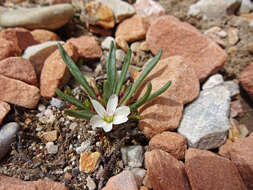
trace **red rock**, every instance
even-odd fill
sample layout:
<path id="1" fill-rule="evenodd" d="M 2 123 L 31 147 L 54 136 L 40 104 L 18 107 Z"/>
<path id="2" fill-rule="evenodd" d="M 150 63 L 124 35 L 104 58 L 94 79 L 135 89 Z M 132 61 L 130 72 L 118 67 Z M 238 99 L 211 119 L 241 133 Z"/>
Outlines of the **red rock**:
<path id="1" fill-rule="evenodd" d="M 240 101 L 241 100 L 234 100 L 236 101 L 232 101 L 230 105 L 230 117 L 235 118 L 233 117 L 239 116 L 239 117 L 243 116 L 244 112 L 243 107 Z"/>
<path id="2" fill-rule="evenodd" d="M 139 40 L 145 39 L 146 33 L 149 26 L 149 25 L 146 20 L 143 17 L 136 15 L 132 17 L 125 20 L 121 23 L 118 26 L 115 35 L 116 39 L 120 37 L 121 38 L 125 40 L 127 42 L 131 42 Z"/>
<path id="3" fill-rule="evenodd" d="M 129 171 L 126 170 L 115 176 L 111 177 L 108 181 L 106 185 L 102 190 L 138 190 L 138 187 L 133 174 Z"/>
<path id="4" fill-rule="evenodd" d="M 1 101 L 0 102 L 0 125 L 1 125 L 3 120 L 8 113 L 11 109 L 9 104 L 5 102 Z"/>
<path id="5" fill-rule="evenodd" d="M 146 152 L 145 155 L 145 165 L 147 169 L 147 175 L 146 173 L 149 182 L 154 190 L 189 190 L 190 188 L 186 177 L 184 165 L 183 163 L 179 161 L 168 153 L 161 150 L 153 150 L 150 152 Z"/>
<path id="6" fill-rule="evenodd" d="M 2 75 L 0 75 L 0 84 L 1 88 L 0 95 L 0 100 L 6 101 L 6 102 L 18 105 L 27 108 L 34 108 L 38 105 L 37 104 L 40 99 L 40 90 L 36 87 L 28 84 L 21 81 L 9 78 Z"/>
<path id="7" fill-rule="evenodd" d="M 163 51 L 162 59 L 170 56 L 179 55 L 188 58 L 192 60 L 192 65 L 199 79 L 202 81 L 208 76 L 218 71 L 222 67 L 226 60 L 227 56 L 225 52 L 218 45 L 195 28 L 187 23 L 181 22 L 176 18 L 172 16 L 163 16 L 159 18 L 150 26 L 146 37 L 149 47 L 153 54 L 156 54 L 161 48 Z"/>
<path id="8" fill-rule="evenodd" d="M 89 25 L 86 25 L 89 31 L 90 32 L 94 34 L 98 34 L 104 36 L 110 36 L 112 35 L 112 31 L 108 29 L 105 29 L 101 27 Z"/>
<path id="9" fill-rule="evenodd" d="M 53 97 L 55 94 L 55 88 L 61 88 L 67 83 L 71 76 L 69 71 L 61 57 L 59 50 L 57 50 L 53 53 L 45 60 L 44 65 L 41 72 L 40 85 L 41 95 L 48 98 Z M 78 54 L 76 49 L 70 42 L 66 42 L 63 46 L 66 51 L 71 58 L 76 62 L 78 58 Z"/>
<path id="10" fill-rule="evenodd" d="M 240 82 L 242 86 L 247 92 L 250 96 L 253 101 L 253 62 L 247 66 L 240 74 Z"/>
<path id="11" fill-rule="evenodd" d="M 80 56 L 85 58 L 88 59 L 97 59 L 101 58 L 102 54 L 102 50 L 97 42 L 95 37 L 89 36 L 82 36 L 78 38 L 72 38 L 69 40 L 67 41 L 75 46 Z"/>
<path id="12" fill-rule="evenodd" d="M 69 3 L 71 4 L 72 2 L 72 0 L 48 0 L 49 4 L 52 5 L 58 4 Z"/>
<path id="13" fill-rule="evenodd" d="M 143 186 L 142 187 L 141 185 L 140 190 L 149 190 L 147 187 Z"/>
<path id="14" fill-rule="evenodd" d="M 0 38 L 2 38 L 13 42 L 17 52 L 20 54 L 21 54 L 21 52 L 29 46 L 37 44 L 38 42 L 34 40 L 34 39 L 30 31 L 26 29 L 22 28 L 21 28 L 15 27 L 17 28 L 10 28 L 3 30 L 0 34 Z"/>
<path id="15" fill-rule="evenodd" d="M 246 186 L 245 186 L 239 173 L 235 165 L 229 160 L 225 158 L 219 156 L 209 151 L 191 148 L 187 150 L 185 158 L 185 166 L 186 170 L 191 186 L 193 190 L 203 190 L 201 189 L 210 190 L 215 190 L 213 189 L 222 190 L 246 190 Z"/>
<path id="16" fill-rule="evenodd" d="M 20 53 L 13 42 L 5 39 L 0 38 L 0 60 L 2 60 L 8 57 L 13 56 L 16 54 Z"/>
<path id="17" fill-rule="evenodd" d="M 47 190 L 68 190 L 68 188 L 61 184 L 57 182 L 41 180 L 37 181 L 30 181 L 32 182 L 23 181 L 17 178 L 10 177 L 0 174 L 0 190 Z"/>
<path id="18" fill-rule="evenodd" d="M 135 4 L 133 5 L 136 11 L 136 14 L 140 16 L 147 17 L 150 23 L 151 23 L 157 18 L 160 16 L 165 15 L 165 10 L 159 3 L 152 0 L 137 0 Z"/>
<path id="19" fill-rule="evenodd" d="M 37 29 L 32 31 L 31 32 L 31 33 L 34 39 L 39 43 L 43 43 L 49 41 L 59 41 L 61 40 L 59 36 L 55 33 L 48 30 L 41 29 Z"/>
<path id="20" fill-rule="evenodd" d="M 230 153 L 229 153 L 231 149 L 233 142 L 231 140 L 227 139 L 228 140 L 224 143 L 226 144 L 224 144 L 220 147 L 219 148 L 219 153 L 218 151 L 219 155 L 220 155 L 229 159 L 230 159 Z"/>
<path id="21" fill-rule="evenodd" d="M 25 82 L 32 85 L 37 85 L 37 79 L 35 71 L 33 66 L 30 62 L 29 60 L 19 57 L 10 57 L 0 61 L 0 74 L 7 77 Z"/>
<path id="22" fill-rule="evenodd" d="M 253 133 L 251 133 L 251 134 L 249 137 L 245 138 L 240 138 L 235 141 L 232 146 L 230 152 L 231 160 L 234 162 L 238 169 L 243 179 L 245 184 L 247 185 L 248 189 L 253 189 L 253 144 Z"/>
<path id="23" fill-rule="evenodd" d="M 149 147 L 150 147 L 153 149 L 160 149 L 169 153 L 173 156 L 178 159 L 183 159 L 184 157 L 185 152 L 187 148 L 187 141 L 185 137 L 177 133 L 173 132 L 163 132 L 163 133 L 155 135 L 156 136 L 152 137 L 149 143 Z"/>

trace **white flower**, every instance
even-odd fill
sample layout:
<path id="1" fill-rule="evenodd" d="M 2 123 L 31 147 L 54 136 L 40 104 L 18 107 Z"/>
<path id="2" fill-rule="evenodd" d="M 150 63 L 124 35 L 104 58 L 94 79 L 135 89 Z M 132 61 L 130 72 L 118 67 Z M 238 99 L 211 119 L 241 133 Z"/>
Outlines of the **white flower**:
<path id="1" fill-rule="evenodd" d="M 103 128 L 104 131 L 107 132 L 111 131 L 112 129 L 113 124 L 119 124 L 124 123 L 128 120 L 128 116 L 130 113 L 130 108 L 127 106 L 121 106 L 117 108 L 118 104 L 118 96 L 114 94 L 112 95 L 111 95 L 107 103 L 106 111 L 105 109 L 99 102 L 94 99 L 91 99 L 91 102 L 95 110 L 98 114 L 91 117 L 90 123 L 92 126 L 93 130 L 95 130 L 97 128 Z"/>

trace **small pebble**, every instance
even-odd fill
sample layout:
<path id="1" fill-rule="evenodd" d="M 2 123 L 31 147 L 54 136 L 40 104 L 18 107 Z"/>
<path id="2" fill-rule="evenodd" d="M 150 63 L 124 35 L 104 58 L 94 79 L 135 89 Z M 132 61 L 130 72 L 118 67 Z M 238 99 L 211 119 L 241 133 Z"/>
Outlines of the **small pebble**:
<path id="1" fill-rule="evenodd" d="M 41 113 L 42 112 L 45 111 L 46 107 L 45 105 L 41 104 L 39 104 L 38 109 Z"/>
<path id="2" fill-rule="evenodd" d="M 130 167 L 141 167 L 143 163 L 144 158 L 143 157 L 143 147 L 139 145 L 133 145 L 135 146 L 122 147 L 121 149 L 122 159 L 124 163 L 124 164 Z"/>
<path id="3" fill-rule="evenodd" d="M 110 48 L 111 42 L 114 42 L 115 44 L 115 39 L 113 37 L 109 36 L 104 39 L 104 40 L 101 44 L 102 49 L 107 50 L 111 49 Z"/>
<path id="4" fill-rule="evenodd" d="M 49 142 L 46 144 L 46 148 L 49 154 L 56 154 L 58 151 L 58 145 L 54 145 L 54 143 L 53 142 Z"/>
<path id="5" fill-rule="evenodd" d="M 93 179 L 89 176 L 86 178 L 87 183 L 86 186 L 87 186 L 89 190 L 95 190 L 96 189 L 96 185 Z"/>
<path id="6" fill-rule="evenodd" d="M 210 76 L 207 81 L 203 84 L 202 89 L 204 89 L 213 88 L 213 87 L 223 83 L 224 82 L 223 77 L 221 74 L 215 74 L 211 76 Z"/>
<path id="7" fill-rule="evenodd" d="M 50 102 L 51 106 L 53 106 L 59 109 L 60 109 L 64 106 L 64 102 L 61 100 L 53 97 Z"/>

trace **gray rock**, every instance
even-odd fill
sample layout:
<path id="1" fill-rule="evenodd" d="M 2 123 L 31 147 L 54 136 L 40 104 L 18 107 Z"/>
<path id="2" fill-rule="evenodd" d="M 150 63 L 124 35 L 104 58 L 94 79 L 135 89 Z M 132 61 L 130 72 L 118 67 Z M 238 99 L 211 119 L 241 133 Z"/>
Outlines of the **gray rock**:
<path id="1" fill-rule="evenodd" d="M 190 104 L 185 108 L 183 116 L 179 127 L 178 132 L 183 135 L 187 138 L 188 144 L 191 147 L 203 149 L 211 149 L 216 148 L 223 144 L 227 137 L 227 133 L 230 127 L 229 115 L 230 109 L 230 92 L 223 86 L 219 86 L 201 91 L 199 97 L 194 102 Z"/>
<path id="2" fill-rule="evenodd" d="M 133 145 L 135 146 L 122 147 L 121 149 L 122 159 L 125 165 L 129 166 L 130 167 L 142 167 L 143 161 L 143 147 L 139 145 Z"/>
<path id="3" fill-rule="evenodd" d="M 241 14 L 244 13 L 248 13 L 253 10 L 253 2 L 250 0 L 242 0 L 241 5 L 239 11 Z"/>
<path id="4" fill-rule="evenodd" d="M 30 29 L 50 29 L 52 30 L 57 29 L 64 25 L 71 19 L 74 14 L 74 10 L 71 4 L 59 4 L 57 5 L 56 5 L 45 7 L 31 8 L 27 8 L 9 9 L 0 13 L 0 26 L 7 27 L 24 27 Z"/>
<path id="5" fill-rule="evenodd" d="M 81 146 L 77 147 L 76 150 L 77 153 L 80 154 L 83 152 L 89 152 L 90 151 L 91 141 L 89 140 L 84 141 L 86 142 L 82 142 Z"/>
<path id="6" fill-rule="evenodd" d="M 103 3 L 107 5 L 113 12 L 117 23 L 121 22 L 122 20 L 135 14 L 135 10 L 133 6 L 128 3 L 121 0 L 98 0 L 98 1 Z"/>
<path id="7" fill-rule="evenodd" d="M 101 44 L 102 49 L 107 50 L 111 49 L 110 48 L 111 42 L 114 42 L 115 44 L 115 39 L 113 37 L 109 36 L 105 38 Z"/>
<path id="8" fill-rule="evenodd" d="M 86 178 L 87 183 L 86 186 L 87 186 L 89 190 L 95 190 L 96 188 L 96 184 L 93 179 L 89 176 Z"/>
<path id="9" fill-rule="evenodd" d="M 224 81 L 223 76 L 220 74 L 215 74 L 211 76 L 210 76 L 207 81 L 203 84 L 202 88 L 203 90 L 205 89 L 212 88 L 218 85 L 223 83 Z"/>
<path id="10" fill-rule="evenodd" d="M 226 81 L 220 85 L 223 86 L 230 92 L 230 97 L 236 96 L 236 95 L 240 94 L 240 90 L 239 83 L 235 81 Z"/>
<path id="11" fill-rule="evenodd" d="M 223 16 L 227 15 L 227 13 L 231 13 L 230 14 L 234 13 L 239 6 L 240 6 L 241 0 L 199 0 L 198 2 L 190 6 L 188 11 L 188 15 L 194 16 L 201 15 L 203 16 L 203 19 L 213 19 L 220 18 Z"/>
<path id="12" fill-rule="evenodd" d="M 1 127 L 0 134 L 0 159 L 1 159 L 8 153 L 11 148 L 11 142 L 12 144 L 15 140 L 15 136 L 19 129 L 19 124 L 15 122 L 10 122 L 12 123 L 5 124 L 5 125 Z"/>
<path id="13" fill-rule="evenodd" d="M 146 170 L 142 168 L 131 168 L 130 170 L 134 176 L 137 184 L 139 186 L 141 186 L 144 178 L 146 174 Z"/>
<path id="14" fill-rule="evenodd" d="M 124 51 L 120 49 L 117 49 L 115 52 L 116 57 L 116 61 L 121 62 L 119 63 L 123 63 L 124 59 L 126 55 Z"/>
<path id="15" fill-rule="evenodd" d="M 64 102 L 61 100 L 53 97 L 50 102 L 51 106 L 55 107 L 59 109 L 60 109 L 64 106 Z"/>
<path id="16" fill-rule="evenodd" d="M 54 143 L 53 142 L 49 142 L 47 143 L 46 144 L 46 148 L 48 153 L 51 154 L 56 154 L 58 151 L 58 145 L 54 145 Z"/>

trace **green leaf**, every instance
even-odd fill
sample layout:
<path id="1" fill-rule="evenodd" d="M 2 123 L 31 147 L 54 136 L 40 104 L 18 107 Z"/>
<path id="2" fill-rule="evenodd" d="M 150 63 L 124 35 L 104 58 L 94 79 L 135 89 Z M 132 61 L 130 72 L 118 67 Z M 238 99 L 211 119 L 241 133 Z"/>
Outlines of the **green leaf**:
<path id="1" fill-rule="evenodd" d="M 171 83 L 171 81 L 168 81 L 164 86 L 157 91 L 151 94 L 146 101 L 147 101 L 151 100 L 160 95 L 164 92 L 170 87 Z"/>
<path id="2" fill-rule="evenodd" d="M 133 85 L 133 86 L 130 92 L 126 98 L 122 103 L 124 105 L 126 104 L 128 100 L 132 97 L 133 93 L 134 93 L 141 83 L 146 77 L 155 66 L 158 62 L 160 59 L 162 52 L 162 50 L 160 50 L 157 55 L 153 58 L 145 68 L 141 74 Z"/>
<path id="3" fill-rule="evenodd" d="M 122 105 L 122 101 L 123 103 L 124 101 L 127 97 L 131 90 L 132 86 L 132 84 L 130 84 L 126 89 L 124 93 L 123 97 L 122 97 L 119 105 Z"/>
<path id="4" fill-rule="evenodd" d="M 78 108 L 87 110 L 87 108 L 82 102 L 75 98 L 62 92 L 62 91 L 57 88 L 56 87 L 55 91 L 57 95 L 66 101 L 75 106 Z"/>
<path id="5" fill-rule="evenodd" d="M 95 114 L 88 110 L 65 110 L 65 114 L 70 115 L 68 116 L 72 116 L 78 118 L 84 118 L 89 119 Z"/>
<path id="6" fill-rule="evenodd" d="M 103 85 L 103 99 L 105 103 L 106 104 L 109 98 L 112 94 L 112 89 L 110 87 L 110 82 L 107 81 L 109 80 L 106 80 Z"/>
<path id="7" fill-rule="evenodd" d="M 134 111 L 137 110 L 137 108 L 144 104 L 147 100 L 148 99 L 152 89 L 152 85 L 149 81 L 147 88 L 147 89 L 144 95 L 138 100 L 137 101 L 137 102 L 131 105 L 130 104 L 130 109 L 132 113 Z"/>
<path id="8" fill-rule="evenodd" d="M 109 57 L 108 57 L 106 66 L 107 78 L 108 84 L 112 94 L 113 92 L 114 94 L 114 91 L 116 83 L 117 76 L 116 63 L 116 59 L 114 43 L 112 40 L 109 52 Z M 110 96 L 112 95 L 111 93 Z"/>
<path id="9" fill-rule="evenodd" d="M 95 99 L 96 99 L 96 95 L 94 91 L 89 85 L 87 81 L 79 69 L 73 61 L 68 55 L 66 51 L 64 49 L 60 43 L 58 43 L 58 47 L 62 58 L 64 62 L 67 66 L 69 70 L 77 81 L 80 84 L 84 87 L 88 94 L 90 96 Z"/>
<path id="10" fill-rule="evenodd" d="M 124 62 L 120 76 L 120 80 L 119 78 L 116 88 L 115 94 L 118 95 L 119 95 L 119 93 L 126 78 L 127 73 L 130 63 L 132 51 L 129 48 L 126 56 L 124 60 Z"/>

